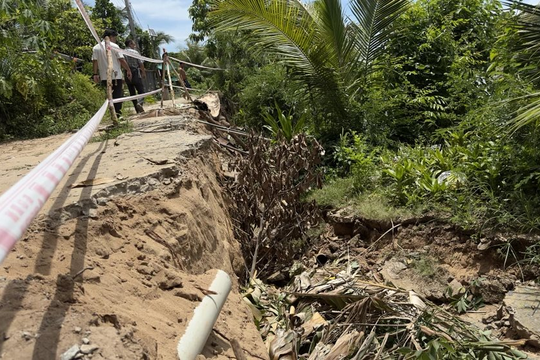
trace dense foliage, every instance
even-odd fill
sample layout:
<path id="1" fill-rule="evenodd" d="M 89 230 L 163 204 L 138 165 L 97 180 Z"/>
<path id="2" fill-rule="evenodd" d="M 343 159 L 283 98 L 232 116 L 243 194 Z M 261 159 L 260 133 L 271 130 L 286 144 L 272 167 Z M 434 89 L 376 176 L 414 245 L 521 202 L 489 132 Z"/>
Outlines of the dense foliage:
<path id="1" fill-rule="evenodd" d="M 263 130 L 269 116 L 286 115 L 289 120 L 305 119 L 310 132 L 321 140 L 328 150 L 326 159 L 329 186 L 315 197 L 325 199 L 324 191 L 334 194 L 326 197 L 333 203 L 379 199 L 394 214 L 403 214 L 405 209 L 412 211 L 436 211 L 467 227 L 502 226 L 530 230 L 539 228 L 540 159 L 535 149 L 539 138 L 534 126 L 536 105 L 528 105 L 538 84 L 538 8 L 514 2 L 505 7 L 497 0 L 420 0 L 416 1 L 370 0 L 352 0 L 348 13 L 343 10 L 339 1 L 317 0 L 307 5 L 299 1 L 222 0 L 213 2 L 196 1 L 192 8 L 197 40 L 207 38 L 206 55 L 219 62 L 227 53 L 229 62 L 221 64 L 231 71 L 219 75 L 226 80 L 212 84 L 221 87 L 237 106 L 236 121 Z M 513 127 L 519 113 L 528 116 Z M 338 177 L 349 178 L 346 182 L 334 180 Z M 223 52 L 208 55 L 218 47 Z"/>

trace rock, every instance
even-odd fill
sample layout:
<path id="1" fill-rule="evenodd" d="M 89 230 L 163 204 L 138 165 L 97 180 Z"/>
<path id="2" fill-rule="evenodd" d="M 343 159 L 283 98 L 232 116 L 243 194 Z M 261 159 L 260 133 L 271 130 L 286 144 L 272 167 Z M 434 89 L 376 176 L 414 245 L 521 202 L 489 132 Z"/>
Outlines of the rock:
<path id="1" fill-rule="evenodd" d="M 33 337 L 34 336 L 30 333 L 25 331 L 23 331 L 22 336 L 22 338 L 26 340 L 27 341 L 31 340 Z"/>
<path id="2" fill-rule="evenodd" d="M 143 275 L 153 275 L 154 271 L 153 269 L 148 266 L 144 265 L 140 265 L 136 268 L 137 272 L 138 272 Z"/>
<path id="3" fill-rule="evenodd" d="M 74 345 L 61 355 L 60 360 L 70 360 L 74 359 L 77 354 L 79 353 L 80 349 L 78 345 Z"/>
<path id="4" fill-rule="evenodd" d="M 83 354 L 90 354 L 94 352 L 100 348 L 96 345 L 92 344 L 93 345 L 81 345 L 80 350 Z"/>
<path id="5" fill-rule="evenodd" d="M 99 273 L 95 270 L 87 270 L 82 274 L 83 282 L 88 283 L 92 283 L 96 284 L 101 282 L 101 279 Z"/>
<path id="6" fill-rule="evenodd" d="M 82 338 L 83 345 L 84 344 L 89 344 L 90 342 L 91 341 L 87 338 Z"/>
<path id="7" fill-rule="evenodd" d="M 489 304 L 497 304 L 501 302 L 504 298 L 507 290 L 504 284 L 498 279 L 486 279 L 481 281 L 479 285 L 471 287 L 471 291 L 474 295 L 478 296 L 482 296 L 484 303 Z"/>
<path id="8" fill-rule="evenodd" d="M 185 299 L 191 301 L 202 301 L 201 297 L 197 294 L 195 293 L 191 293 L 184 290 L 177 290 L 174 294 L 174 296 L 177 296 Z"/>
<path id="9" fill-rule="evenodd" d="M 483 251 L 489 249 L 491 246 L 491 240 L 485 239 L 487 238 L 482 238 L 477 246 L 477 249 L 481 251 Z"/>
<path id="10" fill-rule="evenodd" d="M 401 276 L 398 275 L 403 271 L 407 269 L 407 265 L 404 263 L 400 261 L 390 260 L 385 263 L 383 268 L 387 275 L 390 279 L 397 279 Z"/>
<path id="11" fill-rule="evenodd" d="M 75 327 L 74 330 L 75 333 L 77 334 L 81 332 L 82 330 L 82 328 L 80 327 Z"/>
<path id="12" fill-rule="evenodd" d="M 538 315 L 540 300 L 540 287 L 536 286 L 531 286 L 517 285 L 515 290 L 507 293 L 504 299 L 504 304 L 507 306 L 510 313 L 510 318 L 508 321 L 511 327 L 519 338 L 530 339 L 526 344 L 540 349 L 540 316 Z"/>
<path id="13" fill-rule="evenodd" d="M 169 290 L 183 287 L 183 284 L 180 278 L 179 278 L 175 275 L 169 272 L 164 271 L 160 271 L 156 278 L 156 280 L 159 288 L 163 290 Z"/>
<path id="14" fill-rule="evenodd" d="M 338 211 L 334 213 L 328 215 L 328 221 L 333 225 L 335 235 L 340 236 L 347 236 L 345 235 L 353 236 L 355 227 L 355 220 L 354 216 L 347 214 L 348 209 L 346 208 Z"/>
<path id="15" fill-rule="evenodd" d="M 461 283 L 455 279 L 453 279 L 448 283 L 448 287 L 452 290 L 452 296 L 460 295 L 465 292 L 465 289 Z"/>

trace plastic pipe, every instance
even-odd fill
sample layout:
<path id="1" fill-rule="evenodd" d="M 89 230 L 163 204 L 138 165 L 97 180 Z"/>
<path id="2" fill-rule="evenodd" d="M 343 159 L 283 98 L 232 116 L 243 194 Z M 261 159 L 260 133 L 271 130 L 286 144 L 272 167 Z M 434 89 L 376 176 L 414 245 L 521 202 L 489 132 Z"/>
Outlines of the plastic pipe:
<path id="1" fill-rule="evenodd" d="M 205 296 L 199 306 L 195 309 L 194 314 L 184 334 L 178 343 L 177 350 L 179 360 L 194 360 L 202 351 L 224 304 L 231 289 L 231 281 L 229 275 L 222 270 L 218 270 L 215 278 L 208 290 L 217 294 L 210 294 Z"/>

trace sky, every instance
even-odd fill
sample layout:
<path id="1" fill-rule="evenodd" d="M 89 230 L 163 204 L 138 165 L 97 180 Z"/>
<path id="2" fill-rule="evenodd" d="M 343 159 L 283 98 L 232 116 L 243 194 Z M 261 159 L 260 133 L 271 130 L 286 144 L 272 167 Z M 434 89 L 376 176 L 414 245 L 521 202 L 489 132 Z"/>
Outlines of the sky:
<path id="1" fill-rule="evenodd" d="M 162 31 L 174 37 L 175 41 L 169 44 L 164 45 L 167 51 L 174 52 L 186 47 L 185 42 L 191 32 L 192 23 L 188 14 L 188 9 L 193 0 L 130 0 L 135 22 L 143 29 L 153 28 L 156 31 Z M 116 7 L 125 8 L 125 0 L 110 0 Z M 532 4 L 537 4 L 540 0 L 525 0 L 525 2 Z M 84 2 L 92 6 L 94 5 L 94 0 L 88 0 Z M 344 3 L 348 0 L 342 0 Z"/>
<path id="2" fill-rule="evenodd" d="M 130 2 L 134 16 L 134 20 L 142 29 L 147 30 L 150 28 L 156 31 L 162 31 L 174 37 L 174 42 L 162 45 L 167 51 L 174 52 L 186 47 L 185 42 L 191 32 L 192 23 L 188 13 L 188 9 L 193 0 L 131 0 Z M 110 0 L 116 7 L 125 8 L 125 0 Z M 87 5 L 94 6 L 94 0 L 83 0 Z"/>

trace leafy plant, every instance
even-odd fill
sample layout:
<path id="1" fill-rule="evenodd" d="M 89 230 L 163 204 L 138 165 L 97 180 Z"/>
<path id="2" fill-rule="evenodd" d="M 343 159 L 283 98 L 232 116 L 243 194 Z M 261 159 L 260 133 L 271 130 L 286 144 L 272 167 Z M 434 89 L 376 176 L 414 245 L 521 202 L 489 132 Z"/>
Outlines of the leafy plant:
<path id="1" fill-rule="evenodd" d="M 295 122 L 292 111 L 285 113 L 283 112 L 277 103 L 275 103 L 276 118 L 272 114 L 267 111 L 263 112 L 262 116 L 267 124 L 264 128 L 268 129 L 276 140 L 282 138 L 290 142 L 294 136 L 304 131 L 305 125 L 306 115 L 304 112 Z"/>

